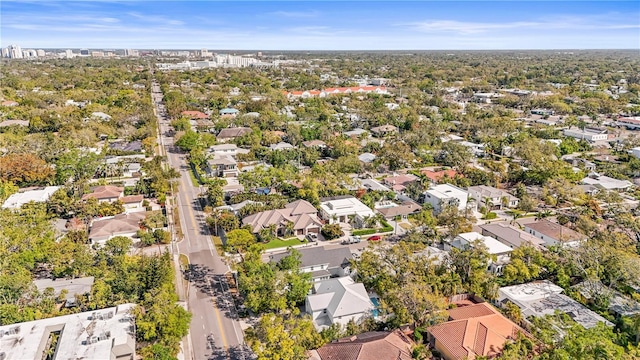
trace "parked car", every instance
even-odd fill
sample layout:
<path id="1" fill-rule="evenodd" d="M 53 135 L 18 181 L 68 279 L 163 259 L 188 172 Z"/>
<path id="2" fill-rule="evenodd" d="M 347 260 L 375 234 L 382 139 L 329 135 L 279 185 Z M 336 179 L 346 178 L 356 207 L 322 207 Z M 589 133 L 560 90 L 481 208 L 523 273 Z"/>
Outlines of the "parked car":
<path id="1" fill-rule="evenodd" d="M 307 241 L 312 242 L 314 242 L 318 241 L 318 235 L 314 233 L 308 233 L 305 237 Z"/>
<path id="2" fill-rule="evenodd" d="M 369 236 L 368 241 L 379 241 L 381 240 L 381 236 L 377 235 L 375 235 L 370 237 Z"/>
<path id="3" fill-rule="evenodd" d="M 349 236 L 349 237 L 344 239 L 342 242 L 342 244 L 350 244 L 359 243 L 361 240 L 360 236 Z"/>

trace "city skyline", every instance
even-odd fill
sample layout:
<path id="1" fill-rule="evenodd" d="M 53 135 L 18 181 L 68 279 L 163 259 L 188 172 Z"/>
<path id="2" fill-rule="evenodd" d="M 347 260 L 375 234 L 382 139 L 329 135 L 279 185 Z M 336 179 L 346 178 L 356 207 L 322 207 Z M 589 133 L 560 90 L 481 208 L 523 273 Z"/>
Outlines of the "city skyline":
<path id="1" fill-rule="evenodd" d="M 301 2 L 249 2 L 199 1 L 191 2 L 107 1 L 49 1 L 5 0 L 0 5 L 2 16 L 0 46 L 17 44 L 24 48 L 84 48 L 193 49 L 274 50 L 476 50 L 559 49 L 640 49 L 640 10 L 637 3 L 628 1 L 540 2 L 431 2 L 333 2 L 329 1 Z"/>

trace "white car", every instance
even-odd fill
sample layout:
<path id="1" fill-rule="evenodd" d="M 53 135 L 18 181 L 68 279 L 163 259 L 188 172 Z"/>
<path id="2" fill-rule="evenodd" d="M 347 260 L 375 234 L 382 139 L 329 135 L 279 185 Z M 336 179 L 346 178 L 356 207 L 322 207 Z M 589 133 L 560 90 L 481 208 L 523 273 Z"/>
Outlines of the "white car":
<path id="1" fill-rule="evenodd" d="M 308 233 L 305 237 L 307 241 L 311 242 L 315 242 L 318 241 L 318 235 L 315 233 Z"/>

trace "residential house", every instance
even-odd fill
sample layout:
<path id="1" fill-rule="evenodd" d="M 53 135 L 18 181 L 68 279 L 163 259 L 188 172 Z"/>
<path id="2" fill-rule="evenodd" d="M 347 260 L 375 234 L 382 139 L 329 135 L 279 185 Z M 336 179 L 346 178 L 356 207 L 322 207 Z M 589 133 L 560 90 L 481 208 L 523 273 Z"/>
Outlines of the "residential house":
<path id="1" fill-rule="evenodd" d="M 357 188 L 362 188 L 366 189 L 370 191 L 376 191 L 389 192 L 392 190 L 391 189 L 381 184 L 381 183 L 374 179 L 358 179 L 360 186 Z"/>
<path id="2" fill-rule="evenodd" d="M 373 210 L 352 196 L 337 196 L 328 198 L 321 199 L 320 210 L 320 214 L 321 218 L 327 221 L 331 224 L 340 222 L 345 223 L 351 223 L 350 218 L 353 217 L 355 227 L 360 227 L 364 225 L 365 219 L 375 216 Z"/>
<path id="3" fill-rule="evenodd" d="M 367 131 L 363 129 L 359 128 L 355 128 L 355 129 L 348 131 L 343 132 L 344 135 L 349 137 L 356 138 L 361 136 L 362 135 L 367 133 Z"/>
<path id="4" fill-rule="evenodd" d="M 29 127 L 30 122 L 26 120 L 5 120 L 1 122 L 0 123 L 0 128 L 8 127 L 12 126 L 25 127 Z"/>
<path id="5" fill-rule="evenodd" d="M 182 114 L 181 115 L 191 120 L 205 119 L 209 119 L 208 115 L 202 112 L 198 111 L 184 111 L 180 113 Z"/>
<path id="6" fill-rule="evenodd" d="M 358 323 L 373 315 L 374 305 L 362 283 L 357 283 L 350 277 L 341 277 L 326 280 L 314 283 L 312 294 L 307 296 L 305 300 L 305 312 L 310 314 L 317 329 L 322 329 L 330 326 L 334 324 L 345 326 L 351 321 Z"/>
<path id="7" fill-rule="evenodd" d="M 0 359 L 91 359 L 132 360 L 136 359 L 135 316 L 132 311 L 137 304 L 128 303 L 113 307 L 31 321 L 8 325 L 0 326 Z M 53 333 L 57 334 L 55 352 L 49 353 Z"/>
<path id="8" fill-rule="evenodd" d="M 412 174 L 401 174 L 392 176 L 383 179 L 383 183 L 388 186 L 390 186 L 393 190 L 397 192 L 401 192 L 405 190 L 407 185 L 418 180 L 419 178 Z"/>
<path id="9" fill-rule="evenodd" d="M 10 107 L 14 107 L 19 105 L 19 103 L 15 101 L 9 100 L 5 100 L 0 103 L 0 106 Z"/>
<path id="10" fill-rule="evenodd" d="M 546 219 L 542 219 L 531 223 L 525 224 L 525 232 L 533 235 L 545 241 L 547 247 L 556 245 L 567 246 L 575 246 L 586 239 L 586 236 L 559 224 L 550 221 Z"/>
<path id="11" fill-rule="evenodd" d="M 494 187 L 483 185 L 473 186 L 468 188 L 469 197 L 476 199 L 477 202 L 483 204 L 488 210 L 494 210 L 503 209 L 503 207 L 514 208 L 519 204 L 519 199 L 505 191 Z"/>
<path id="12" fill-rule="evenodd" d="M 436 215 L 440 213 L 448 206 L 455 206 L 459 211 L 464 211 L 467 209 L 468 197 L 468 193 L 462 189 L 450 184 L 440 184 L 431 186 L 424 194 L 424 202 L 431 205 L 433 209 L 433 213 Z"/>
<path id="13" fill-rule="evenodd" d="M 94 118 L 95 118 L 99 119 L 103 121 L 107 121 L 111 120 L 112 117 L 109 115 L 103 112 L 92 112 L 91 116 Z"/>
<path id="14" fill-rule="evenodd" d="M 124 196 L 124 188 L 108 185 L 103 186 L 98 186 L 92 189 L 93 192 L 83 195 L 82 200 L 87 200 L 94 197 L 100 203 L 107 202 L 112 203 L 118 201 L 122 203 L 127 212 L 134 211 L 144 211 L 142 204 L 144 200 L 144 195 L 134 195 Z"/>
<path id="15" fill-rule="evenodd" d="M 532 317 L 543 317 L 547 315 L 554 315 L 557 310 L 568 315 L 579 324 L 586 328 L 591 328 L 602 322 L 609 326 L 613 326 L 613 324 L 604 318 L 573 299 L 563 294 L 562 288 L 548 281 L 544 280 L 499 288 L 498 296 L 496 303 L 503 307 L 508 301 L 518 306 L 521 310 L 522 317 L 527 320 Z"/>
<path id="16" fill-rule="evenodd" d="M 209 147 L 208 151 L 215 156 L 228 156 L 235 157 L 238 153 L 240 149 L 234 144 L 218 144 L 210 147 Z"/>
<path id="17" fill-rule="evenodd" d="M 623 191 L 629 189 L 634 184 L 627 180 L 620 180 L 609 177 L 604 175 L 600 175 L 596 173 L 593 173 L 581 180 L 581 184 L 592 185 L 605 190 L 610 190 Z"/>
<path id="18" fill-rule="evenodd" d="M 129 142 L 120 140 L 109 144 L 109 149 L 124 152 L 141 152 L 143 151 L 142 142 L 139 140 L 137 140 Z"/>
<path id="19" fill-rule="evenodd" d="M 522 246 L 531 246 L 539 248 L 546 244 L 544 240 L 525 232 L 514 226 L 506 223 L 487 223 L 489 224 L 479 225 L 482 230 L 482 235 L 494 238 L 506 245 L 512 248 L 518 248 Z"/>
<path id="20" fill-rule="evenodd" d="M 2 205 L 2 208 L 15 209 L 20 209 L 23 205 L 33 201 L 39 203 L 46 202 L 55 192 L 61 188 L 61 186 L 48 186 L 46 187 L 34 187 L 21 189 L 16 193 L 11 195 L 6 199 Z"/>
<path id="21" fill-rule="evenodd" d="M 421 211 L 422 207 L 418 204 L 411 200 L 406 200 L 399 205 L 393 202 L 385 206 L 380 208 L 376 208 L 377 212 L 383 215 L 384 218 L 388 220 L 394 220 L 398 218 L 405 220 L 411 215 L 415 214 Z"/>
<path id="22" fill-rule="evenodd" d="M 219 111 L 219 115 L 222 116 L 226 116 L 235 117 L 239 114 L 239 110 L 232 108 L 225 108 L 220 110 Z"/>
<path id="23" fill-rule="evenodd" d="M 351 275 L 350 260 L 352 257 L 351 251 L 346 247 L 342 247 L 329 249 L 321 246 L 315 247 L 302 248 L 298 250 L 301 256 L 300 272 L 304 272 L 311 273 L 312 281 L 316 282 L 338 277 L 343 277 Z M 270 255 L 268 259 L 272 262 L 277 262 L 289 255 L 289 251 L 281 253 Z"/>
<path id="24" fill-rule="evenodd" d="M 269 149 L 273 151 L 286 150 L 294 149 L 296 148 L 292 145 L 286 142 L 278 142 L 280 143 L 270 145 L 269 148 Z"/>
<path id="25" fill-rule="evenodd" d="M 563 130 L 563 135 L 577 139 L 585 140 L 591 142 L 607 140 L 608 138 L 608 134 L 606 130 L 582 129 L 572 129 L 571 128 Z"/>
<path id="26" fill-rule="evenodd" d="M 472 155 L 476 156 L 477 157 L 481 157 L 485 155 L 485 144 L 480 144 L 467 141 L 461 141 L 457 143 L 468 148 Z"/>
<path id="27" fill-rule="evenodd" d="M 397 328 L 394 332 L 369 332 L 335 340 L 330 343 L 324 345 L 316 350 L 311 350 L 309 360 L 376 360 L 380 359 L 407 360 L 411 360 L 414 343 L 411 339 Z"/>
<path id="28" fill-rule="evenodd" d="M 487 265 L 492 272 L 500 274 L 504 265 L 506 265 L 510 260 L 510 255 L 513 249 L 509 246 L 504 244 L 496 239 L 489 236 L 485 236 L 476 232 L 470 232 L 466 233 L 462 233 L 458 235 L 449 243 L 445 243 L 445 250 L 449 250 L 452 248 L 456 248 L 462 250 L 475 246 L 477 240 L 485 246 L 489 254 L 496 257 L 496 261 L 490 260 Z"/>
<path id="29" fill-rule="evenodd" d="M 116 215 L 116 216 L 97 219 L 94 219 L 91 225 L 89 233 L 89 240 L 91 244 L 97 244 L 104 245 L 105 242 L 110 239 L 117 236 L 123 236 L 131 238 L 133 241 L 137 232 L 141 227 L 141 222 L 146 216 L 146 212 L 132 212 L 134 213 Z"/>
<path id="30" fill-rule="evenodd" d="M 370 130 L 373 135 L 377 137 L 383 137 L 393 135 L 398 133 L 398 129 L 396 126 L 389 124 L 371 128 Z"/>
<path id="31" fill-rule="evenodd" d="M 505 317 L 490 305 L 485 302 L 471 305 L 461 306 L 449 310 L 449 321 L 427 328 L 430 342 L 445 360 L 472 360 L 480 356 L 491 358 L 499 356 L 502 352 L 505 343 L 515 340 L 521 334 L 529 336 L 526 331 Z"/>
<path id="32" fill-rule="evenodd" d="M 598 281 L 587 280 L 573 286 L 571 287 L 577 290 L 586 302 L 594 302 L 597 297 L 605 298 L 608 299 L 608 308 L 610 312 L 616 316 L 623 316 L 630 317 L 640 313 L 640 303 L 624 295 L 619 292 L 605 286 L 602 282 Z"/>
<path id="33" fill-rule="evenodd" d="M 81 200 L 87 200 L 91 198 L 97 199 L 99 203 L 107 202 L 112 203 L 117 201 L 124 196 L 124 188 L 115 186 L 107 185 L 102 186 L 98 186 L 92 189 L 92 192 L 83 195 Z"/>
<path id="34" fill-rule="evenodd" d="M 208 177 L 237 177 L 239 172 L 237 166 L 237 162 L 232 156 L 228 155 L 214 155 L 214 157 L 206 161 L 207 165 L 204 169 Z"/>
<path id="35" fill-rule="evenodd" d="M 457 177 L 463 177 L 456 170 L 450 169 L 445 169 L 437 171 L 428 169 L 424 169 L 420 172 L 429 179 L 431 183 L 435 184 L 439 183 L 442 179 L 453 179 Z"/>
<path id="36" fill-rule="evenodd" d="M 88 277 L 69 279 L 39 279 L 34 281 L 34 284 L 40 293 L 49 288 L 53 289 L 53 293 L 54 297 L 58 297 L 62 294 L 63 290 L 66 291 L 65 298 L 65 307 L 71 307 L 77 305 L 76 295 L 81 295 L 90 294 L 94 281 L 94 277 Z"/>
<path id="37" fill-rule="evenodd" d="M 252 129 L 247 127 L 235 127 L 233 128 L 227 128 L 220 130 L 216 138 L 218 142 L 224 143 L 229 141 L 243 136 L 252 133 Z"/>
<path id="38" fill-rule="evenodd" d="M 491 104 L 492 103 L 492 99 L 504 97 L 504 95 L 498 93 L 492 92 L 490 93 L 474 93 L 472 99 L 472 101 L 479 103 Z"/>
<path id="39" fill-rule="evenodd" d="M 307 141 L 301 142 L 303 143 L 301 144 L 307 148 L 320 148 L 322 149 L 327 147 L 326 143 L 324 141 L 318 140 L 311 140 Z"/>
<path id="40" fill-rule="evenodd" d="M 298 200 L 288 204 L 283 209 L 279 209 L 264 211 L 245 217 L 242 221 L 243 225 L 249 225 L 254 233 L 259 233 L 262 229 L 266 229 L 275 225 L 278 236 L 284 236 L 289 230 L 295 235 L 303 236 L 309 233 L 319 234 L 323 223 L 317 218 L 317 209 L 310 203 L 304 200 Z"/>
<path id="41" fill-rule="evenodd" d="M 366 164 L 368 163 L 372 163 L 376 158 L 376 155 L 371 153 L 367 153 L 369 152 L 361 154 L 358 157 L 359 161 Z"/>

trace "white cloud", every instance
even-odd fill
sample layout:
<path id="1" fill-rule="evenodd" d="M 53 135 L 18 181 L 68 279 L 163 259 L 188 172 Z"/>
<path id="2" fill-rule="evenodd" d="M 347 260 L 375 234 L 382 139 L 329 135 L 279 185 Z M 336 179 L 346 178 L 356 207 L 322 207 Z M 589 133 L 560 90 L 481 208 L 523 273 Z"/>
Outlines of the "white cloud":
<path id="1" fill-rule="evenodd" d="M 582 17 L 574 16 L 557 16 L 548 18 L 544 20 L 503 22 L 481 22 L 450 20 L 429 20 L 418 22 L 399 24 L 397 26 L 408 28 L 415 31 L 427 33 L 456 33 L 462 35 L 485 33 L 502 30 L 520 29 L 531 30 L 556 30 L 560 29 L 569 30 L 615 30 L 640 28 L 640 23 L 628 23 L 629 17 L 620 18 L 599 15 Z"/>

